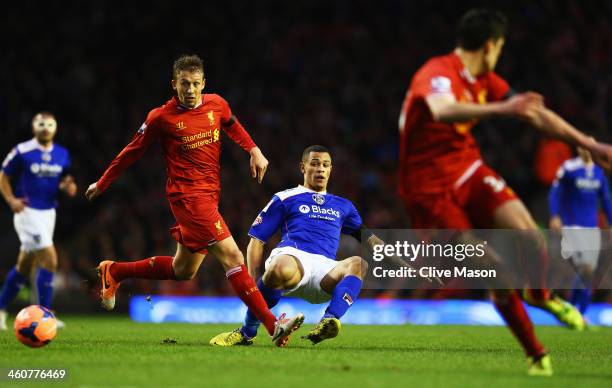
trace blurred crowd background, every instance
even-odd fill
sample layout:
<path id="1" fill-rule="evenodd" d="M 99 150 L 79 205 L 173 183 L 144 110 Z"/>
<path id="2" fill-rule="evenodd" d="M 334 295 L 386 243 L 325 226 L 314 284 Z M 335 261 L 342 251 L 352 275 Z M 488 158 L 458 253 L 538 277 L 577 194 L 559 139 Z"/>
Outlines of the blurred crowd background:
<path id="1" fill-rule="evenodd" d="M 61 3 L 26 1 L 6 5 L 0 29 L 3 38 L 0 66 L 0 122 L 3 157 L 16 144 L 31 137 L 30 120 L 37 111 L 48 110 L 56 114 L 60 128 L 56 141 L 71 150 L 80 193 L 76 200 L 61 199 L 55 238 L 60 257 L 57 299 L 91 305 L 97 283 L 93 269 L 101 258 L 137 259 L 174 252 L 175 244 L 167 230 L 174 222 L 164 196 L 165 173 L 160 151 L 156 145 L 95 203 L 88 203 L 82 194 L 140 127 L 148 111 L 169 99 L 172 61 L 182 53 L 197 53 L 204 59 L 208 91 L 223 95 L 271 163 L 264 182 L 259 186 L 248 175 L 248 155 L 228 138 L 223 137 L 221 211 L 241 247 L 246 248 L 246 232 L 258 212 L 275 192 L 301 183 L 298 165 L 302 149 L 311 144 L 324 144 L 333 151 L 334 168 L 329 191 L 353 199 L 371 228 L 399 228 L 411 225 L 396 191 L 398 120 L 400 106 L 413 72 L 429 58 L 453 50 L 456 19 L 466 10 L 483 2 L 381 0 L 376 2 L 357 0 L 290 2 L 285 1 L 177 2 L 81 2 L 72 0 Z M 535 90 L 545 95 L 547 104 L 581 129 L 603 140 L 611 141 L 612 1 L 533 1 L 518 0 L 495 4 L 508 15 L 511 26 L 497 71 L 518 91 Z M 554 165 L 571 151 L 554 143 L 545 143 L 535 131 L 516 121 L 498 120 L 480 124 L 474 131 L 486 159 L 520 195 L 542 225 L 547 226 L 546 197 Z M 125 292 L 223 295 L 230 292 L 221 267 L 210 256 L 196 279 L 186 283 L 135 281 L 124 286 Z M 14 264 L 19 247 L 8 205 L 0 210 L 0 277 Z M 342 248 L 343 253 L 359 248 L 347 243 Z"/>

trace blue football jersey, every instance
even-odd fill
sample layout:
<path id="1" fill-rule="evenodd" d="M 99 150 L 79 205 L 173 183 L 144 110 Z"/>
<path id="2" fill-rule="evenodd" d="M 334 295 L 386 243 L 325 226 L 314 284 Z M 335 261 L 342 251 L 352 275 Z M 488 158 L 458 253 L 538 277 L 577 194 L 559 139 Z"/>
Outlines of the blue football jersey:
<path id="1" fill-rule="evenodd" d="M 608 219 L 608 223 L 612 223 L 612 205 L 609 188 L 608 181 L 602 169 L 596 165 L 587 166 L 581 158 L 577 157 L 564 162 L 558 171 L 549 195 L 549 204 L 551 216 L 560 216 L 564 226 L 598 227 L 598 212 L 600 203 Z"/>
<path id="2" fill-rule="evenodd" d="M 293 247 L 306 252 L 322 255 L 335 261 L 340 239 L 340 233 L 350 234 L 358 230 L 362 223 L 362 219 L 352 202 L 344 198 L 323 192 L 316 192 L 301 186 L 277 193 L 259 214 L 249 231 L 249 236 L 265 242 L 280 228 L 282 236 L 281 241 L 277 247 Z"/>
<path id="3" fill-rule="evenodd" d="M 5 159 L 2 165 L 2 171 L 12 178 L 15 197 L 27 199 L 28 207 L 36 209 L 48 209 L 56 207 L 60 181 L 67 171 L 71 163 L 68 151 L 55 143 L 50 150 L 44 150 L 35 138 L 17 145 L 12 149 Z"/>

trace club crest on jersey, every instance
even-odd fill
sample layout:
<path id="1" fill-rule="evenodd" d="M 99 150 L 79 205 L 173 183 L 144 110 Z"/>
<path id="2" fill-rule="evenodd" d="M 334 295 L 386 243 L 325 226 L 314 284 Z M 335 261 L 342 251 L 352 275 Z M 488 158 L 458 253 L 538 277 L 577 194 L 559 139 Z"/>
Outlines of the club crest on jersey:
<path id="1" fill-rule="evenodd" d="M 325 202 L 325 198 L 323 195 L 316 193 L 312 195 L 312 198 L 316 204 L 321 205 L 323 205 Z"/>
<path id="2" fill-rule="evenodd" d="M 351 306 L 353 304 L 353 300 L 351 296 L 347 293 L 346 292 L 343 296 L 343 300 L 346 301 L 349 306 Z"/>
<path id="3" fill-rule="evenodd" d="M 223 227 L 221 225 L 221 220 L 219 220 L 214 223 L 214 224 L 218 234 L 219 235 L 223 234 Z"/>
<path id="4" fill-rule="evenodd" d="M 258 215 L 254 221 L 252 225 L 252 226 L 256 226 L 261 224 L 263 223 L 263 219 L 261 215 Z"/>
<path id="5" fill-rule="evenodd" d="M 41 159 L 45 162 L 47 162 L 51 161 L 51 156 L 50 154 L 45 152 L 41 155 Z"/>
<path id="6" fill-rule="evenodd" d="M 207 116 L 209 120 L 210 125 L 213 126 L 215 125 L 215 119 L 213 110 L 210 110 L 207 115 Z"/>
<path id="7" fill-rule="evenodd" d="M 175 124 L 176 126 L 176 130 L 179 131 L 177 130 L 182 130 L 186 128 L 186 126 L 183 121 L 181 121 Z"/>

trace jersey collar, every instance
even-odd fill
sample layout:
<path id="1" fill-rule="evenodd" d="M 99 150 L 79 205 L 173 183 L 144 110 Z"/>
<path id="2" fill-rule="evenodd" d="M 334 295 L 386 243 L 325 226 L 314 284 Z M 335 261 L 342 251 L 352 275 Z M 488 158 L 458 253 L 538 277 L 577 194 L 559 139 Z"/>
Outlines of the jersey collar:
<path id="1" fill-rule="evenodd" d="M 461 77 L 471 84 L 475 84 L 477 82 L 477 78 L 472 75 L 467 68 L 463 64 L 458 56 L 455 51 L 453 51 L 450 56 L 452 61 L 454 65 L 457 69 Z"/>
<path id="2" fill-rule="evenodd" d="M 300 184 L 298 187 L 299 188 L 306 192 L 310 192 L 319 194 L 324 195 L 328 194 L 327 193 L 327 191 L 318 192 L 311 189 L 307 188 L 304 186 Z"/>
<path id="3" fill-rule="evenodd" d="M 32 140 L 32 141 L 40 151 L 47 153 L 53 152 L 52 151 L 54 147 L 54 143 L 52 141 L 51 143 L 48 147 L 44 147 L 41 143 L 39 143 L 37 139 L 34 137 Z"/>

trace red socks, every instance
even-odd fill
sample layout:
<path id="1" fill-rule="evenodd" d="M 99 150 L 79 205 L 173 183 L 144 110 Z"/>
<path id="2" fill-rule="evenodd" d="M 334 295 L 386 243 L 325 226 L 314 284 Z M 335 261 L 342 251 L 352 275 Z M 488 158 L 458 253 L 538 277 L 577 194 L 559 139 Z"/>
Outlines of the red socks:
<path id="1" fill-rule="evenodd" d="M 242 265 L 231 269 L 226 272 L 226 276 L 231 285 L 238 296 L 249 309 L 259 320 L 266 328 L 269 334 L 272 335 L 274 331 L 274 324 L 276 319 L 272 312 L 269 309 L 263 297 L 252 278 L 248 273 L 246 265 Z"/>
<path id="2" fill-rule="evenodd" d="M 171 256 L 155 256 L 147 259 L 131 262 L 115 262 L 110 268 L 110 275 L 117 281 L 121 281 L 128 278 L 155 279 L 160 280 L 177 280 L 172 267 L 173 257 Z"/>
<path id="3" fill-rule="evenodd" d="M 545 353 L 543 345 L 539 343 L 535 336 L 533 325 L 529 317 L 523 304 L 516 291 L 512 291 L 506 300 L 495 300 L 494 303 L 499 313 L 503 317 L 510 329 L 523 347 L 527 355 L 535 357 L 540 356 Z"/>

